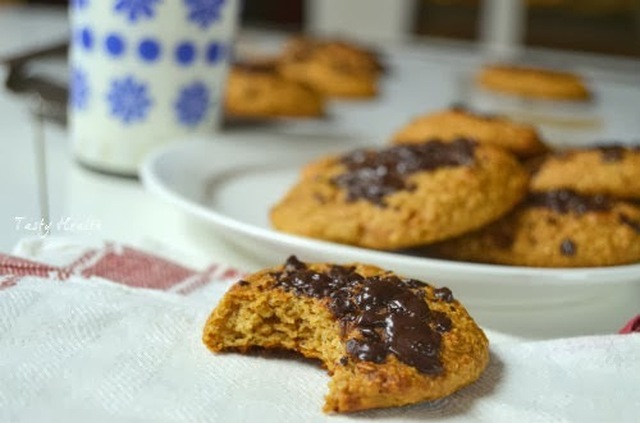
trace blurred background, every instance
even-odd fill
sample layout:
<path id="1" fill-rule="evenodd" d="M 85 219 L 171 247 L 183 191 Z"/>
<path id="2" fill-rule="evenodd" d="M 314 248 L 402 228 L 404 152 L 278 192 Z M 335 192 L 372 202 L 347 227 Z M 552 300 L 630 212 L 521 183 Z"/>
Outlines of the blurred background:
<path id="1" fill-rule="evenodd" d="M 319 31 L 347 29 L 355 35 L 391 38 L 425 36 L 457 40 L 480 40 L 486 32 L 497 31 L 505 37 L 527 46 L 640 58 L 640 0 L 417 0 L 353 0 L 346 2 L 339 0 L 245 0 L 242 15 L 243 24 L 257 28 L 270 28 L 293 32 L 302 30 L 306 26 Z M 501 7 L 509 14 L 514 25 L 511 30 L 496 28 L 497 24 L 482 17 L 492 8 Z M 7 3 L 24 3 L 66 6 L 69 0 L 0 0 L 0 4 Z M 360 8 L 360 14 L 344 13 Z"/>

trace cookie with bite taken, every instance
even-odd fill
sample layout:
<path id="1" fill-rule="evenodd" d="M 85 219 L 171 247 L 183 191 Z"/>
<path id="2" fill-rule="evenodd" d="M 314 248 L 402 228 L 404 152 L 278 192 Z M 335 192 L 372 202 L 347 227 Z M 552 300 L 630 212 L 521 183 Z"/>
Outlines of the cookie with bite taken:
<path id="1" fill-rule="evenodd" d="M 292 350 L 306 357 L 320 360 L 331 376 L 323 411 L 343 413 L 376 408 L 401 406 L 444 397 L 477 380 L 489 362 L 488 341 L 483 332 L 448 288 L 438 288 L 373 266 L 357 263 L 346 265 L 322 263 L 305 263 L 292 256 L 283 265 L 257 272 L 236 283 L 225 295 L 206 322 L 203 335 L 203 343 L 213 352 L 232 351 L 247 352 L 255 348 Z"/>

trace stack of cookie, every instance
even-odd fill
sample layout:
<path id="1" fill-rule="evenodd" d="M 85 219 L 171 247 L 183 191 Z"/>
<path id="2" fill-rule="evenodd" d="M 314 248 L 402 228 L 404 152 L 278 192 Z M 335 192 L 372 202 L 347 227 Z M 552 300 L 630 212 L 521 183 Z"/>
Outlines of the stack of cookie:
<path id="1" fill-rule="evenodd" d="M 225 113 L 231 117 L 254 118 L 301 117 L 319 117 L 325 114 L 326 98 L 356 98 L 363 99 L 376 97 L 378 90 L 378 81 L 383 69 L 380 59 L 372 52 L 352 42 L 301 37 L 290 40 L 278 57 L 269 59 L 257 59 L 236 63 L 230 70 L 225 97 Z"/>
<path id="2" fill-rule="evenodd" d="M 426 248 L 423 252 L 442 257 L 469 261 L 541 267 L 582 267 L 607 266 L 631 263 L 640 261 L 640 208 L 638 204 L 640 197 L 640 149 L 620 146 L 609 146 L 567 151 L 547 157 L 531 177 L 531 192 L 525 201 L 506 217 L 476 232 Z"/>
<path id="3" fill-rule="evenodd" d="M 304 236 L 363 247 L 385 250 L 409 250 L 414 253 L 460 260 L 500 264 L 547 267 L 579 267 L 616 265 L 640 261 L 640 207 L 626 200 L 640 198 L 640 150 L 623 147 L 598 148 L 550 155 L 540 160 L 539 155 L 547 151 L 535 128 L 497 116 L 480 115 L 459 107 L 417 118 L 395 134 L 390 147 L 355 151 L 344 155 L 321 158 L 305 167 L 299 181 L 271 211 L 271 220 L 276 229 Z M 522 161 L 536 157 L 538 167 L 532 178 Z"/>

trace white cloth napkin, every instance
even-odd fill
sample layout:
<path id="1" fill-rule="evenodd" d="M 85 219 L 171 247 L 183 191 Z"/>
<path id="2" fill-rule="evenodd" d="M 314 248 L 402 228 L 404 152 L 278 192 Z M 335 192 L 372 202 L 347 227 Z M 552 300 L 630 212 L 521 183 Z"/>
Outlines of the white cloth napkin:
<path id="1" fill-rule="evenodd" d="M 636 422 L 640 417 L 640 334 L 617 335 L 538 342 L 498 342 L 493 344 L 491 364 L 478 382 L 446 399 L 398 409 L 372 411 L 345 416 L 324 415 L 321 411 L 328 378 L 323 369 L 300 361 L 210 353 L 199 340 L 205 319 L 230 282 L 219 281 L 198 295 L 187 296 L 119 285 L 100 278 L 71 275 L 61 281 L 45 276 L 24 276 L 0 289 L 0 422 L 296 422 L 353 421 L 410 422 L 421 420 L 456 422 Z"/>

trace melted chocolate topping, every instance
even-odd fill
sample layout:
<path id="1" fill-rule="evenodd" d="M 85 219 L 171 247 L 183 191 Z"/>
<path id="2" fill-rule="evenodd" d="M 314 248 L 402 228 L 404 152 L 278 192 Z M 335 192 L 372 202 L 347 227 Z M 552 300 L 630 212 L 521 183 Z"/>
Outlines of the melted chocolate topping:
<path id="1" fill-rule="evenodd" d="M 474 162 L 476 143 L 470 140 L 461 138 L 449 143 L 438 141 L 431 141 L 421 144 L 392 147 L 380 151 L 366 150 L 358 150 L 342 157 L 341 162 L 346 167 L 347 171 L 333 178 L 332 182 L 347 191 L 347 197 L 349 201 L 365 199 L 381 207 L 385 207 L 384 197 L 400 190 L 414 190 L 414 186 L 406 182 L 406 178 L 413 173 L 421 171 L 430 171 L 445 167 L 452 167 L 470 165 Z"/>
<path id="2" fill-rule="evenodd" d="M 536 193 L 530 194 L 527 200 L 528 205 L 534 207 L 545 207 L 553 211 L 563 214 L 571 213 L 582 214 L 589 212 L 598 212 L 611 210 L 613 203 L 605 196 L 600 195 L 592 196 L 587 196 L 581 195 L 571 190 L 565 189 L 552 191 Z"/>
<path id="3" fill-rule="evenodd" d="M 356 335 L 346 340 L 346 352 L 352 359 L 377 363 L 383 363 L 389 354 L 393 354 L 401 361 L 415 368 L 422 373 L 436 375 L 444 372 L 440 358 L 441 334 L 452 329 L 452 321 L 443 313 L 430 310 L 425 300 L 427 285 L 411 279 L 404 279 L 386 274 L 370 277 L 365 277 L 356 272 L 354 267 L 332 266 L 328 272 L 319 273 L 310 269 L 295 257 L 291 255 L 286 262 L 283 271 L 274 274 L 276 281 L 275 286 L 296 294 L 326 300 L 331 313 L 339 320 L 344 334 L 353 334 L 355 329 Z M 445 287 L 435 291 L 436 300 L 454 301 L 450 291 Z M 341 358 L 341 364 L 346 365 L 345 361 Z"/>

